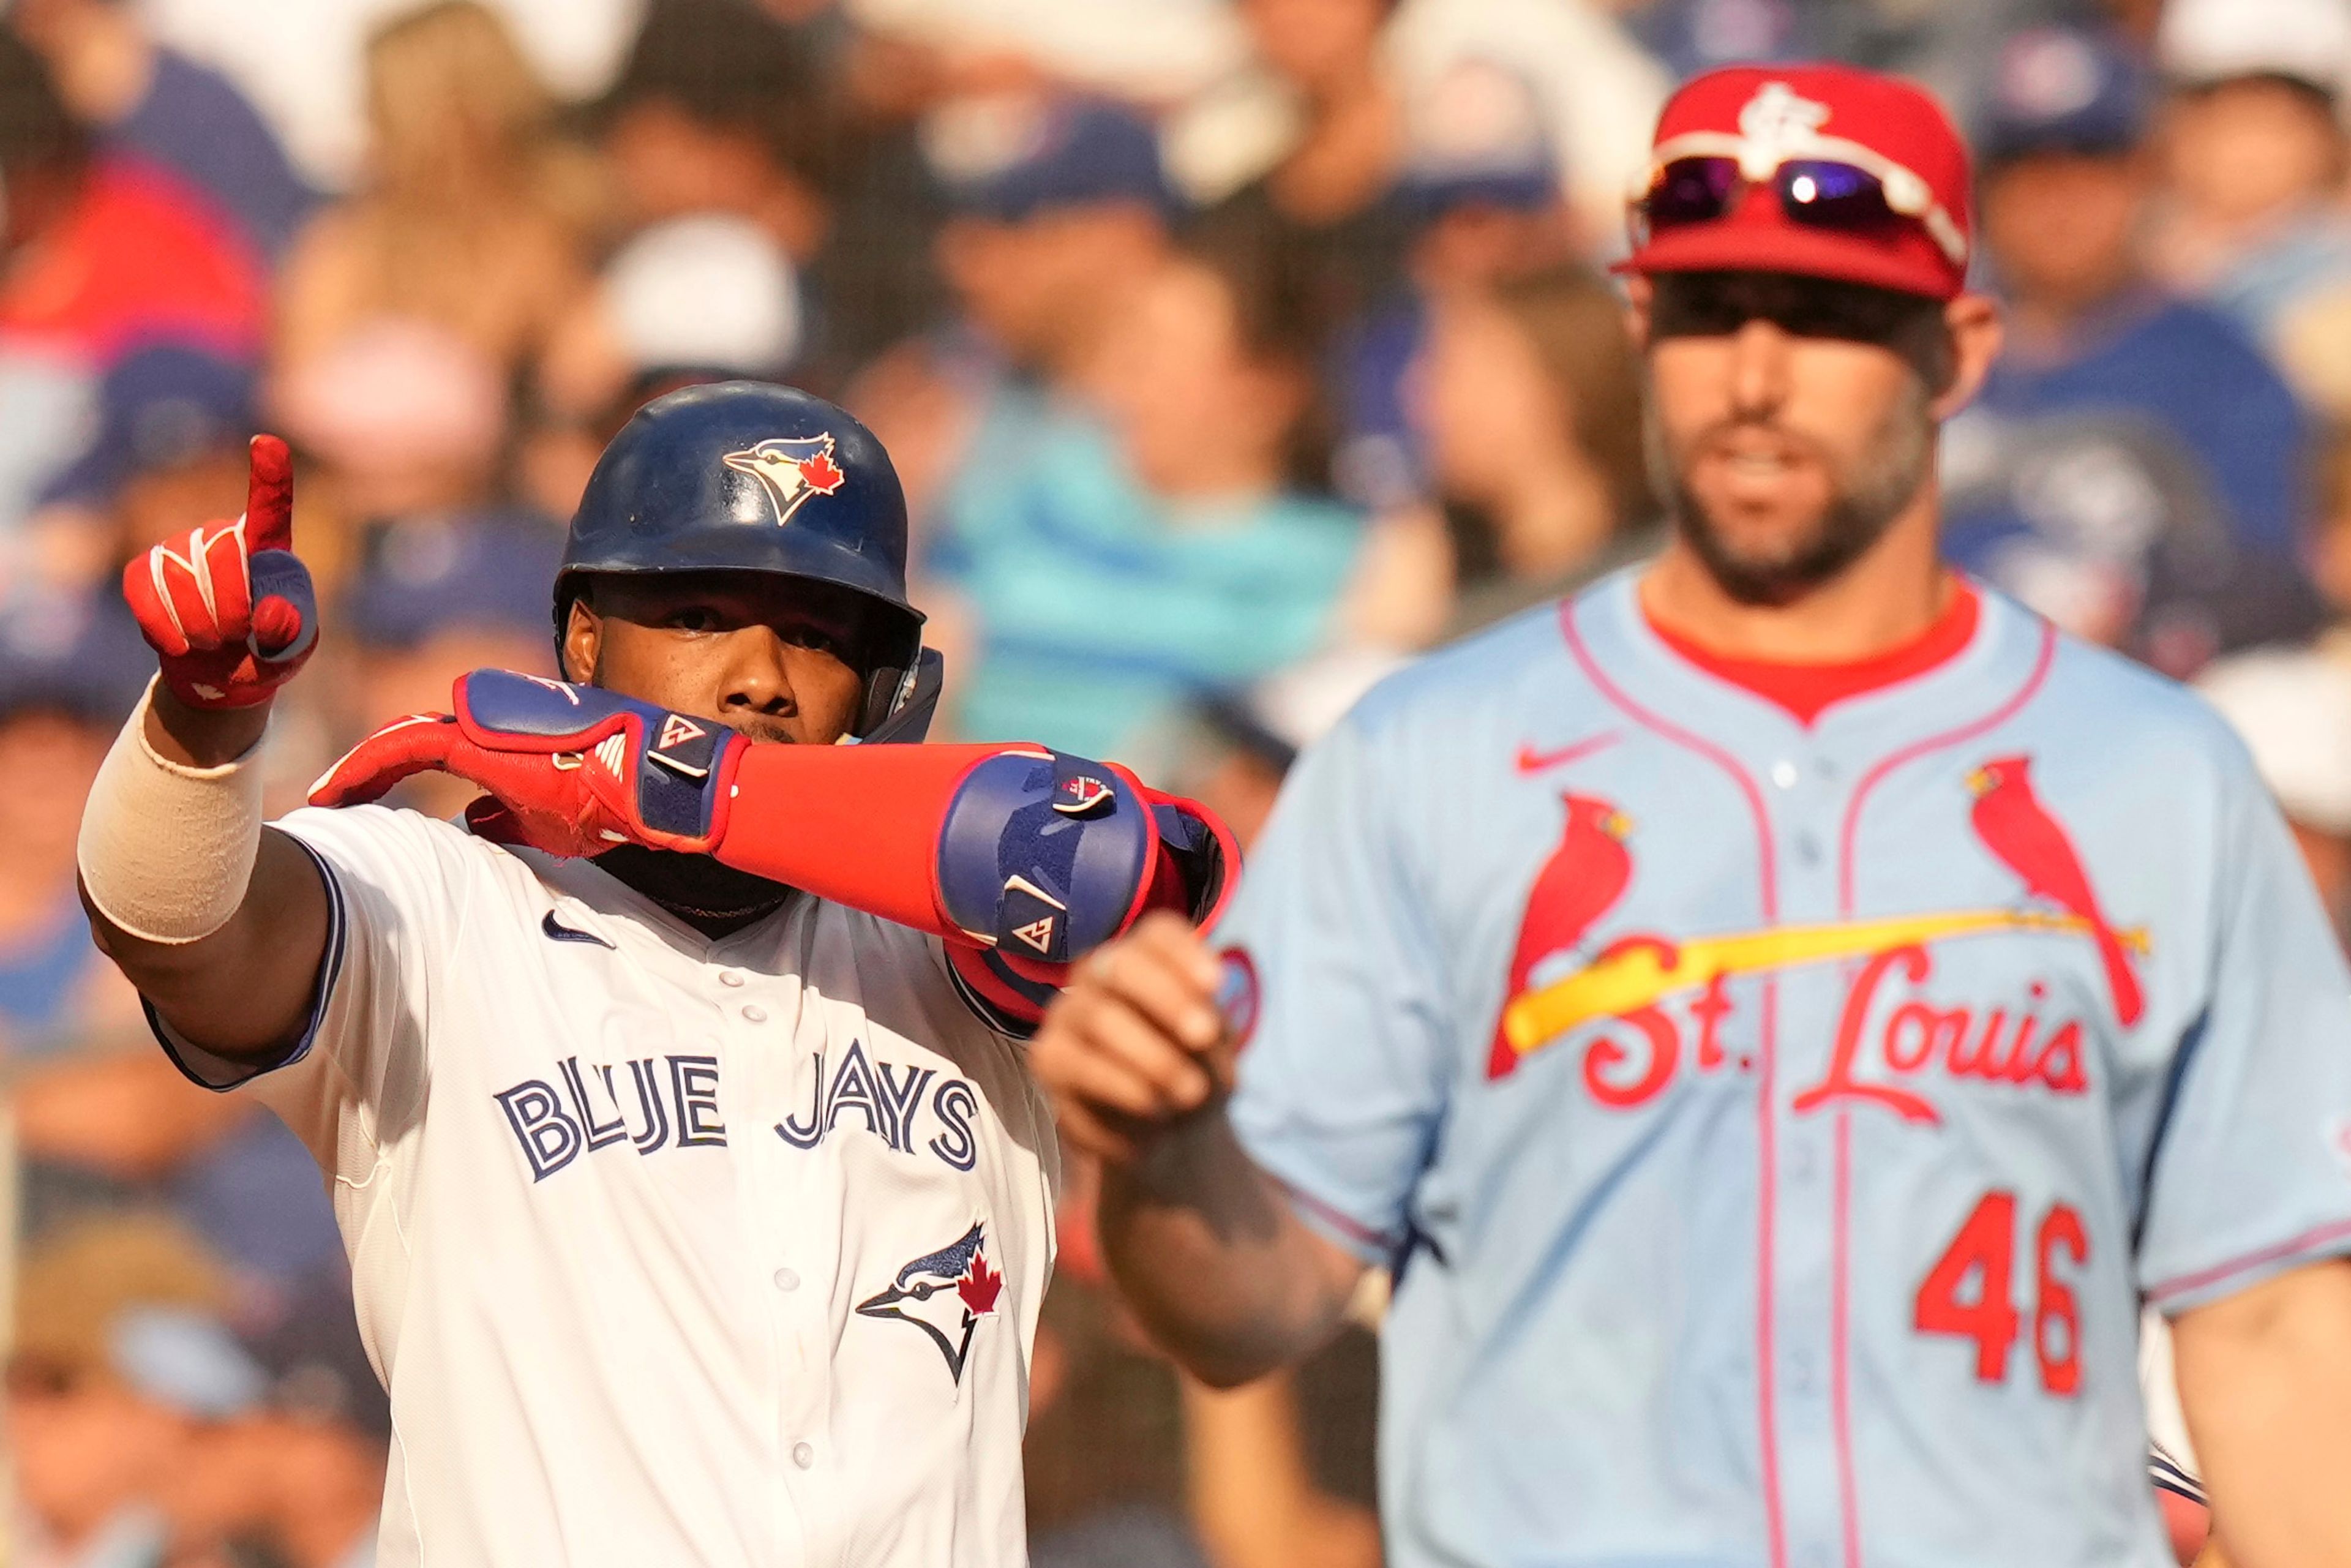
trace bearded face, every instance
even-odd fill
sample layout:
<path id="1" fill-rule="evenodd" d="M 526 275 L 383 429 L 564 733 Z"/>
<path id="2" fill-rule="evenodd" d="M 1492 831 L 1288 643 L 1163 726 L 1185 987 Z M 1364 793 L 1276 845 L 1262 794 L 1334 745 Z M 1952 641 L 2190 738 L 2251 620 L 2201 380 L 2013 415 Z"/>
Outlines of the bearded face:
<path id="1" fill-rule="evenodd" d="M 1653 304 L 1645 434 L 1651 473 L 1693 552 L 1729 595 L 1743 603 L 1786 603 L 1834 577 L 1865 554 L 1921 494 L 1933 475 L 1936 384 L 1949 376 L 1940 315 L 1932 302 L 1838 284 L 1756 273 L 1660 277 Z"/>

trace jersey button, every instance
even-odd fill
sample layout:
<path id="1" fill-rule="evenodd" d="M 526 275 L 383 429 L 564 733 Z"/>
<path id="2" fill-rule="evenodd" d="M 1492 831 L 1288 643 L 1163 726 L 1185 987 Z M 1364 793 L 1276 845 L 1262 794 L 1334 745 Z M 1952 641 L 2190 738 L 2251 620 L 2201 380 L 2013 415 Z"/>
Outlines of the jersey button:
<path id="1" fill-rule="evenodd" d="M 1792 789 L 1798 781 L 1798 769 L 1792 761 L 1784 758 L 1775 762 L 1771 768 L 1770 776 L 1773 784 L 1782 790 Z"/>
<path id="2" fill-rule="evenodd" d="M 813 1465 L 815 1455 L 812 1446 L 803 1441 L 795 1444 L 791 1451 L 791 1458 L 796 1466 L 803 1469 L 809 1469 Z"/>
<path id="3" fill-rule="evenodd" d="M 764 1009 L 756 1004 L 747 1004 L 742 1009 L 742 1016 L 748 1021 L 756 1024 L 765 1022 L 768 1016 Z"/>
<path id="4" fill-rule="evenodd" d="M 795 1270 L 788 1267 L 777 1269 L 772 1276 L 773 1283 L 778 1291 L 788 1292 L 798 1290 L 801 1280 Z"/>
<path id="5" fill-rule="evenodd" d="M 744 975 L 737 970 L 726 969 L 720 972 L 718 977 L 723 985 L 732 988 L 741 988 L 746 982 Z"/>

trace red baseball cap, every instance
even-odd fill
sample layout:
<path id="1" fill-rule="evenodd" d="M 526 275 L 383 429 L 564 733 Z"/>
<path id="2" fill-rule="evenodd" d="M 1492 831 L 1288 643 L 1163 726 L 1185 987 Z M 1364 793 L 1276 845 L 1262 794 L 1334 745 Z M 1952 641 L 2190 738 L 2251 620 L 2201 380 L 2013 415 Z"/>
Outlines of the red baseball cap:
<path id="1" fill-rule="evenodd" d="M 1685 158 L 1735 159 L 1741 180 L 1719 217 L 1651 229 L 1635 203 L 1633 225 L 1634 250 L 1618 269 L 1635 273 L 1741 270 L 1782 272 L 1837 279 L 1949 300 L 1962 291 L 1972 244 L 1971 175 L 1967 147 L 1943 110 L 1922 88 L 1902 79 L 1836 63 L 1725 68 L 1695 78 L 1676 92 L 1662 111 L 1653 143 L 1651 175 Z M 1842 227 L 1789 218 L 1772 182 L 1782 164 L 1798 159 L 1853 165 L 1877 180 L 1898 222 Z"/>

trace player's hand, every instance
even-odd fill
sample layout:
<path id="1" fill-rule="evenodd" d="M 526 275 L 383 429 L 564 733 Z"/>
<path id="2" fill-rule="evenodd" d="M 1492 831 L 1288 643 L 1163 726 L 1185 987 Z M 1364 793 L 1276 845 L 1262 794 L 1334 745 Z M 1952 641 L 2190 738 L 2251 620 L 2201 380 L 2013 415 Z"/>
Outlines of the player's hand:
<path id="1" fill-rule="evenodd" d="M 1153 1135 L 1229 1091 L 1231 1072 L 1228 1030 L 1216 1004 L 1220 965 L 1191 924 L 1170 911 L 1144 916 L 1127 935 L 1099 948 L 1078 965 L 1048 1010 L 1029 1051 L 1031 1069 L 1052 1100 L 1062 1129 L 1073 1143 L 1113 1164 L 1133 1160 Z"/>
<path id="2" fill-rule="evenodd" d="M 733 761 L 750 742 L 716 721 L 695 719 L 606 691 L 498 670 L 475 670 L 453 685 L 453 713 L 415 715 L 382 727 L 335 764 L 309 790 L 311 804 L 334 808 L 373 801 L 406 777 L 434 769 L 465 779 L 488 792 L 465 813 L 475 835 L 563 856 L 594 855 L 623 842 L 693 853 L 709 853 L 724 831 Z"/>
<path id="3" fill-rule="evenodd" d="M 292 550 L 291 461 L 287 447 L 280 438 L 264 434 L 251 440 L 248 507 L 235 521 L 213 521 L 152 548 L 125 567 L 123 593 L 144 637 L 159 654 L 163 683 L 173 695 L 189 707 L 214 711 L 249 707 L 266 701 L 299 670 L 316 646 L 318 618 L 309 574 Z"/>

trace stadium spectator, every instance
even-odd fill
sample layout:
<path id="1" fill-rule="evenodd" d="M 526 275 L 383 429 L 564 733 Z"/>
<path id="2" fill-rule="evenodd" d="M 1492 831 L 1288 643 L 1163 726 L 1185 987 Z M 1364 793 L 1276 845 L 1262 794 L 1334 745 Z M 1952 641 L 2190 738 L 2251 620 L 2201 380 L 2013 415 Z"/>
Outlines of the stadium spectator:
<path id="1" fill-rule="evenodd" d="M 1032 1568 L 1208 1568 L 1184 1515 L 1184 1461 L 1175 1369 L 1145 1342 L 1099 1270 L 1066 1242 L 1042 1311 L 1031 1373 L 1030 1416 L 1024 1466 Z M 1083 1176 L 1071 1168 L 1061 1225 L 1064 1238 L 1091 1238 L 1091 1211 L 1082 1201 Z"/>
<path id="2" fill-rule="evenodd" d="M 137 1000 L 89 942 L 79 912 L 74 845 L 81 800 L 110 741 L 152 671 L 126 618 L 101 601 L 62 599 L 20 611 L 0 624 L 0 765 L 18 771 L 19 783 L 0 800 L 0 1040 L 16 1078 L 14 1109 L 25 1231 L 36 1236 L 77 1215 L 135 1201 L 173 1212 L 254 1286 L 281 1291 L 340 1259 L 340 1243 L 308 1156 L 274 1118 L 191 1085 L 149 1047 Z"/>
<path id="3" fill-rule="evenodd" d="M 61 598 L 44 609 L 28 607 L 0 621 L 0 764 L 16 782 L 0 798 L 0 1042 L 16 1066 L 69 1048 L 85 1035 L 139 1029 L 136 997 L 123 992 L 88 939 L 76 890 L 75 839 L 81 801 L 112 737 L 144 687 L 149 672 L 127 618 L 104 615 L 86 601 Z"/>
<path id="4" fill-rule="evenodd" d="M 445 708 L 452 681 L 469 670 L 492 666 L 554 676 L 553 632 L 547 591 L 561 553 L 562 535 L 534 514 L 491 513 L 401 519 L 371 531 L 359 570 L 343 597 L 341 628 L 358 657 L 344 716 L 360 732 L 407 714 Z M 438 816 L 453 816 L 477 791 L 448 774 L 414 778 L 402 786 L 402 802 Z"/>
<path id="5" fill-rule="evenodd" d="M 226 77 L 154 38 L 140 8 L 122 0 L 17 0 L 9 22 L 45 57 L 72 113 L 97 132 L 102 146 L 170 170 L 234 220 L 246 242 L 273 262 L 286 251 L 315 200 L 269 127 Z"/>
<path id="6" fill-rule="evenodd" d="M 1406 101 L 1407 148 L 1401 183 L 1402 200 L 1420 228 L 1409 256 L 1409 285 L 1341 329 L 1338 399 L 1344 428 L 1333 477 L 1343 494 L 1371 509 L 1390 508 L 1418 499 L 1426 490 L 1424 455 L 1405 408 L 1406 372 L 1427 330 L 1427 297 L 1489 285 L 1504 276 L 1570 257 L 1575 249 L 1573 220 L 1565 206 L 1544 109 L 1531 80 L 1508 65 L 1471 57 L 1436 75 Z"/>
<path id="7" fill-rule="evenodd" d="M 272 402 L 291 433 L 306 444 L 334 444 L 350 467 L 381 449 L 364 399 L 350 389 L 429 364 L 454 381 L 486 382 L 500 400 L 583 283 L 579 232 L 590 202 L 575 157 L 550 137 L 553 103 L 495 14 L 475 0 L 438 0 L 380 26 L 366 46 L 370 147 L 363 186 L 308 225 L 287 260 L 279 292 Z"/>
<path id="8" fill-rule="evenodd" d="M 2337 0 L 2169 0 L 2158 37 L 2158 61 L 2171 83 L 2161 141 L 2165 193 L 2154 254 L 2165 277 L 2233 316 L 2323 401 L 2343 408 L 2351 376 L 2325 361 L 2347 340 L 2338 322 L 2351 308 L 2351 225 L 2340 205 L 2347 156 L 2341 95 L 2351 74 L 2351 10 Z M 2304 321 L 2314 313 L 2329 323 L 2322 352 L 2302 347 Z"/>
<path id="9" fill-rule="evenodd" d="M 1198 232 L 1155 274 L 1107 338 L 1093 378 L 1107 425 L 1065 418 L 956 493 L 932 566 L 977 618 L 978 650 L 962 670 L 956 719 L 972 737 L 1029 737 L 1074 751 L 1115 752 L 1123 737 L 1192 690 L 1242 682 L 1294 660 L 1322 643 L 1342 623 L 1341 600 L 1362 542 L 1357 515 L 1319 493 L 1328 471 L 1327 423 L 1316 401 L 1320 354 L 1301 268 L 1264 230 L 1227 220 Z"/>
<path id="10" fill-rule="evenodd" d="M 527 500 L 549 517 L 569 517 L 599 454 L 631 415 L 651 399 L 690 384 L 735 378 L 784 380 L 801 351 L 801 289 L 789 256 L 764 228 L 739 215 L 706 212 L 664 220 L 634 234 L 603 266 L 594 287 L 566 315 L 538 367 L 523 444 L 521 482 Z"/>
<path id="11" fill-rule="evenodd" d="M 870 369 L 856 389 L 855 402 L 893 455 L 920 535 L 935 513 L 957 507 L 960 491 L 996 483 L 1063 410 L 1086 395 L 1082 385 L 1109 331 L 1166 259 L 1174 205 L 1152 128 L 1136 114 L 1103 100 L 993 97 L 944 110 L 934 120 L 934 166 L 951 214 L 935 240 L 941 267 L 961 312 L 948 331 L 904 345 Z"/>
<path id="12" fill-rule="evenodd" d="M 908 109 L 975 93 L 1033 89 L 1056 81 L 1086 92 L 1154 104 L 1176 103 L 1204 89 L 1234 69 L 1246 47 L 1228 0 L 841 0 L 840 9 L 879 49 L 867 68 L 868 89 Z M 817 0 L 768 0 L 789 14 L 820 9 Z"/>
<path id="13" fill-rule="evenodd" d="M 1643 450 L 1640 374 L 1612 289 L 1581 266 L 1562 265 L 1437 296 L 1428 308 L 1426 338 L 1409 382 L 1416 437 L 1424 449 L 1432 499 L 1384 518 L 1367 556 L 1356 597 L 1356 629 L 1393 645 L 1422 646 L 1448 639 L 1562 592 L 1646 551 L 1656 516 Z"/>
<path id="14" fill-rule="evenodd" d="M 123 563 L 152 545 L 213 517 L 235 515 L 243 502 L 246 438 L 255 427 L 256 371 L 250 365 L 193 344 L 164 341 L 141 346 L 111 367 L 99 382 L 96 423 L 79 455 L 45 484 L 28 529 L 36 544 L 27 580 L 18 585 L 17 601 L 60 593 L 111 595 L 114 578 Z"/>
<path id="15" fill-rule="evenodd" d="M 845 253 L 835 193 L 845 169 L 863 170 L 862 145 L 846 119 L 845 83 L 832 79 L 797 35 L 747 0 L 653 0 L 629 60 L 597 111 L 623 221 L 634 227 L 697 214 L 726 214 L 757 223 L 781 246 L 803 281 L 801 349 L 795 374 L 799 384 L 831 388 L 907 324 L 889 318 L 924 292 L 922 227 L 862 226 L 854 236 L 877 241 L 870 248 Z"/>
<path id="16" fill-rule="evenodd" d="M 165 171 L 98 151 L 66 110 L 39 57 L 12 32 L 0 29 L 0 178 L 8 193 L 0 236 L 0 594 L 23 568 L 22 528 L 38 488 L 79 445 L 95 401 L 95 379 L 129 350 L 155 338 L 173 338 L 237 359 L 258 351 L 263 326 L 264 280 L 257 257 L 219 214 Z"/>
<path id="17" fill-rule="evenodd" d="M 1401 287 L 1413 218 L 1395 188 L 1405 147 L 1403 96 L 1382 38 L 1397 0 L 1241 0 L 1238 8 L 1261 66 L 1278 86 L 1291 130 L 1268 167 L 1221 204 L 1254 220 L 1285 225 L 1301 243 L 1314 308 L 1333 322 L 1362 313 Z"/>
<path id="18" fill-rule="evenodd" d="M 220 1325 L 233 1298 L 225 1277 L 197 1242 L 162 1221 L 126 1217 L 94 1221 L 53 1239 L 28 1256 L 18 1281 L 7 1385 L 16 1511 L 10 1560 L 31 1568 L 164 1568 L 173 1531 L 163 1499 L 190 1458 L 203 1423 L 248 1406 L 258 1391 L 259 1375 Z"/>
<path id="19" fill-rule="evenodd" d="M 1980 120 L 1982 230 L 1987 260 L 2011 310 L 2008 346 L 1972 408 L 1948 426 L 1946 547 L 1954 557 L 2082 635 L 2125 648 L 2180 676 L 2218 652 L 2308 632 L 2317 606 L 2296 562 L 2305 421 L 2290 390 L 2234 323 L 2207 306 L 2173 298 L 2148 279 L 2139 243 L 2148 203 L 2142 68 L 2117 41 L 2085 30 L 2043 29 L 2012 40 L 1989 89 Z"/>

